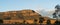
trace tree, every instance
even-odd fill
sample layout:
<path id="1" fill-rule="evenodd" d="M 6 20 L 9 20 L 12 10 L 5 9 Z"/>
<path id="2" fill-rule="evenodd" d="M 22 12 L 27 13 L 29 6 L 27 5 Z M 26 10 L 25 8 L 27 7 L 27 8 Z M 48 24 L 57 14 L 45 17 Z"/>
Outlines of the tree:
<path id="1" fill-rule="evenodd" d="M 53 12 L 53 18 L 56 18 L 57 17 L 55 12 L 54 14 Z"/>
<path id="2" fill-rule="evenodd" d="M 39 23 L 42 24 L 44 20 L 44 18 L 42 17 L 39 18 Z"/>
<path id="3" fill-rule="evenodd" d="M 37 24 L 37 19 L 35 19 L 34 22 L 34 24 Z"/>
<path id="4" fill-rule="evenodd" d="M 60 5 L 56 5 L 55 8 L 55 12 L 53 14 L 53 18 L 56 18 L 58 20 L 60 16 Z"/>
<path id="5" fill-rule="evenodd" d="M 47 25 L 51 25 L 51 23 L 49 19 L 47 21 Z"/>
<path id="6" fill-rule="evenodd" d="M 2 21 L 4 20 L 0 19 L 0 24 L 4 22 Z"/>
<path id="7" fill-rule="evenodd" d="M 56 25 L 60 25 L 60 22 L 58 21 L 57 21 L 53 24 Z"/>
<path id="8" fill-rule="evenodd" d="M 58 9 L 56 10 L 60 9 L 60 5 L 59 4 L 55 6 L 55 9 Z"/>

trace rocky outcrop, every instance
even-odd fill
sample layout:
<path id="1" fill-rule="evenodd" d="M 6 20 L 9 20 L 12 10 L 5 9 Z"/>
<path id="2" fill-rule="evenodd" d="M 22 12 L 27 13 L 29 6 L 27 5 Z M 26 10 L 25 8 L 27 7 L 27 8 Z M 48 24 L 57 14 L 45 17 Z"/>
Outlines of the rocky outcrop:
<path id="1" fill-rule="evenodd" d="M 7 20 L 14 19 L 12 20 L 21 19 L 40 19 L 38 18 L 42 16 L 40 15 L 34 11 L 32 10 L 21 10 L 19 11 L 12 11 L 4 12 L 0 12 L 0 18 L 2 19 Z"/>
<path id="2" fill-rule="evenodd" d="M 22 21 L 22 24 L 25 20 L 25 23 L 31 23 L 29 24 L 34 23 L 34 20 L 37 20 L 37 23 L 39 23 L 39 17 L 43 17 L 41 15 L 37 13 L 33 10 L 21 10 L 19 11 L 10 11 L 4 12 L 0 12 L 0 19 L 3 19 L 4 24 L 11 24 L 16 22 L 20 22 L 21 23 Z"/>

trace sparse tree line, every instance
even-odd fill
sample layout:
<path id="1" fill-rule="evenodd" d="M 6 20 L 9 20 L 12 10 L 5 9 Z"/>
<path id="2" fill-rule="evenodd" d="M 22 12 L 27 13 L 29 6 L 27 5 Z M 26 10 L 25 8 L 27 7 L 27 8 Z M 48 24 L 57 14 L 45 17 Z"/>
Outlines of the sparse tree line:
<path id="1" fill-rule="evenodd" d="M 55 23 L 53 24 L 50 23 L 52 22 L 48 19 L 46 23 L 48 23 L 45 25 L 59 25 L 60 23 L 59 21 L 55 21 Z M 45 21 L 45 19 L 40 17 L 39 20 L 40 25 L 42 25 L 43 21 Z M 20 22 L 11 23 L 14 24 L 28 24 L 30 23 L 25 23 L 26 21 L 24 19 L 23 23 L 18 23 Z M 0 20 L 0 24 L 3 24 L 3 20 L 1 18 Z M 34 22 L 34 24 L 37 24 L 37 19 L 35 19 Z"/>

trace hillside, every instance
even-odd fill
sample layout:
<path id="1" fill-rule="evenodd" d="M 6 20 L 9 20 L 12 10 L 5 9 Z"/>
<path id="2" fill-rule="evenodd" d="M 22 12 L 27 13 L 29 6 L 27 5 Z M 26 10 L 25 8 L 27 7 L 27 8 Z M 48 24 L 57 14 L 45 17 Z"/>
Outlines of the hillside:
<path id="1" fill-rule="evenodd" d="M 32 10 L 21 10 L 19 11 L 12 11 L 4 12 L 0 12 L 0 19 L 8 20 L 13 19 L 13 20 L 18 19 L 39 19 L 39 18 L 41 15 Z"/>
<path id="2" fill-rule="evenodd" d="M 17 22 L 23 23 L 25 20 L 25 23 L 28 23 L 33 24 L 35 20 L 37 20 L 36 23 L 39 24 L 39 20 L 41 19 L 38 18 L 43 17 L 44 19 L 43 24 L 46 24 L 47 20 L 50 20 L 52 24 L 57 20 L 53 19 L 52 19 L 47 16 L 48 17 L 44 17 L 33 10 L 21 10 L 19 11 L 10 11 L 4 12 L 0 12 L 0 19 L 3 19 L 4 24 L 11 24 Z"/>

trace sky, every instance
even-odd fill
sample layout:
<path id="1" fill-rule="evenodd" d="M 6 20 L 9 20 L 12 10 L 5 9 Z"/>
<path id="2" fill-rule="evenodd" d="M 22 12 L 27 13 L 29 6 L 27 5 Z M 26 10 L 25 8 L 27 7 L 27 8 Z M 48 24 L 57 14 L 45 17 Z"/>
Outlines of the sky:
<path id="1" fill-rule="evenodd" d="M 60 0 L 0 0 L 0 12 L 8 11 L 12 10 L 16 10 L 27 9 L 37 10 L 40 9 L 46 9 L 46 10 L 50 9 L 50 10 L 54 8 L 56 6 L 54 5 L 60 4 Z"/>
<path id="2" fill-rule="evenodd" d="M 30 9 L 38 11 L 40 11 L 40 10 L 44 12 L 47 11 L 54 10 L 54 7 L 58 4 L 60 4 L 60 0 L 0 0 L 0 12 L 10 11 L 15 10 L 21 10 L 26 9 Z"/>

